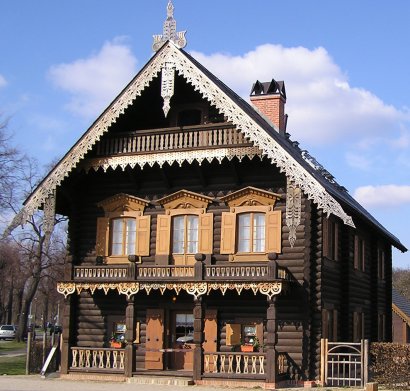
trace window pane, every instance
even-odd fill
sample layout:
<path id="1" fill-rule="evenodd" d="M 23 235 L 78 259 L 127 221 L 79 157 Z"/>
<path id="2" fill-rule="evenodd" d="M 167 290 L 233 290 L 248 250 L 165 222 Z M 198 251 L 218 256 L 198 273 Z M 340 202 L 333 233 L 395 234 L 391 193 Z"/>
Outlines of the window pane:
<path id="1" fill-rule="evenodd" d="M 115 219 L 113 220 L 112 221 L 112 255 L 122 255 L 123 235 L 123 224 L 122 219 Z"/>
<path id="2" fill-rule="evenodd" d="M 261 252 L 265 251 L 265 214 L 260 213 L 256 213 L 254 214 L 253 215 L 253 252 Z"/>
<path id="3" fill-rule="evenodd" d="M 183 254 L 184 252 L 184 216 L 175 216 L 173 219 L 173 251 L 171 252 L 178 254 Z"/>
<path id="4" fill-rule="evenodd" d="M 136 253 L 135 252 L 136 228 L 136 220 L 132 218 L 128 218 L 130 219 L 125 219 L 126 229 L 126 239 L 125 254 L 123 255 L 128 255 Z"/>
<path id="5" fill-rule="evenodd" d="M 192 254 L 197 253 L 198 249 L 198 216 L 188 215 L 187 218 L 187 246 L 188 244 L 187 253 Z"/>
<path id="6" fill-rule="evenodd" d="M 240 214 L 238 217 L 238 252 L 250 252 L 250 214 L 248 213 L 246 214 Z"/>

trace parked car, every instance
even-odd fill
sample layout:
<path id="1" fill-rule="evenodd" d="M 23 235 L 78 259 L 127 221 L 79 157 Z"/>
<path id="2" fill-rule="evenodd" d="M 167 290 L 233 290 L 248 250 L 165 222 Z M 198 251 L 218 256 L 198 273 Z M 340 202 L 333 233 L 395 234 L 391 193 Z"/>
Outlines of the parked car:
<path id="1" fill-rule="evenodd" d="M 12 325 L 1 325 L 0 328 L 0 340 L 3 339 L 14 339 L 16 336 L 16 326 Z"/>

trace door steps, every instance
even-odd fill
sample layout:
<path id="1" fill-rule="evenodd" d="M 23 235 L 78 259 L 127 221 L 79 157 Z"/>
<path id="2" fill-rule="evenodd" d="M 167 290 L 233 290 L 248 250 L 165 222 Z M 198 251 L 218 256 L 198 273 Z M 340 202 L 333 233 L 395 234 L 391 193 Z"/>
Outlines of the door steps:
<path id="1" fill-rule="evenodd" d="M 146 384 L 161 385 L 184 386 L 194 385 L 195 384 L 192 378 L 188 377 L 181 377 L 159 376 L 144 376 L 138 375 L 127 379 L 127 383 L 134 384 Z"/>

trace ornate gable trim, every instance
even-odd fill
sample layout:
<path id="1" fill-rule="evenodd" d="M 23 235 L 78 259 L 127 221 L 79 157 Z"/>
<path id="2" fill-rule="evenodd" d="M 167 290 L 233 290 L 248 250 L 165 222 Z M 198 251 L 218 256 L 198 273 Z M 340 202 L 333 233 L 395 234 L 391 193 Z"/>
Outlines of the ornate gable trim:
<path id="1" fill-rule="evenodd" d="M 103 208 L 105 213 L 121 211 L 121 212 L 126 211 L 139 211 L 144 212 L 145 207 L 149 205 L 149 202 L 143 199 L 130 195 L 122 193 L 118 193 L 120 194 L 115 195 L 104 200 L 100 202 L 96 205 Z"/>
<path id="2" fill-rule="evenodd" d="M 104 112 L 41 183 L 27 200 L 23 209 L 11 224 L 10 229 L 26 221 L 44 202 L 47 198 L 84 157 L 93 146 L 125 110 L 142 92 L 159 72 L 168 64 L 173 64 L 177 72 L 181 75 L 201 93 L 203 97 L 213 104 L 257 146 L 262 150 L 263 154 L 270 158 L 290 180 L 300 187 L 304 193 L 328 215 L 333 214 L 339 217 L 347 224 L 354 227 L 353 219 L 346 214 L 342 207 L 310 173 L 303 167 L 242 109 L 212 81 L 179 49 L 171 42 L 167 42 L 151 60 Z"/>
<path id="3" fill-rule="evenodd" d="M 185 209 L 192 209 L 207 208 L 210 203 L 214 201 L 212 198 L 200 194 L 185 190 L 181 190 L 156 201 L 167 210 L 180 208 Z"/>
<path id="4" fill-rule="evenodd" d="M 276 201 L 282 197 L 280 195 L 275 193 L 253 187 L 250 186 L 234 192 L 230 194 L 221 198 L 221 201 L 225 202 L 229 207 L 250 206 L 261 206 L 270 205 L 274 206 Z"/>

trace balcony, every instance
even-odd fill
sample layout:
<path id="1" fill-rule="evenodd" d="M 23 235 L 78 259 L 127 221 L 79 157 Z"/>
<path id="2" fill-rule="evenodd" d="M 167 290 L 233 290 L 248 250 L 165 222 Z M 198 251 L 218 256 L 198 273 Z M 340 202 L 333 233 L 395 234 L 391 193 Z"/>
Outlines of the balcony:
<path id="1" fill-rule="evenodd" d="M 153 265 L 137 264 L 131 263 L 127 265 L 94 265 L 74 266 L 73 271 L 73 280 L 80 282 L 105 282 L 138 281 L 143 282 L 162 281 L 166 282 L 179 281 L 203 281 L 207 282 L 224 281 L 236 281 L 259 282 L 279 280 L 290 281 L 290 276 L 286 268 L 277 266 L 276 261 L 268 261 L 265 265 L 257 264 L 249 264 L 243 263 L 235 265 L 230 264 L 224 265 L 210 265 L 206 264 L 201 261 L 197 261 L 195 265 L 180 266 L 178 265 Z"/>
<path id="2" fill-rule="evenodd" d="M 206 124 L 194 126 L 179 127 L 141 131 L 129 133 L 118 133 L 114 135 L 108 135 L 102 139 L 98 144 L 95 152 L 97 157 L 127 154 L 140 154 L 166 152 L 181 150 L 222 148 L 249 147 L 253 144 L 245 139 L 244 135 L 230 123 L 218 123 L 216 124 Z"/>

